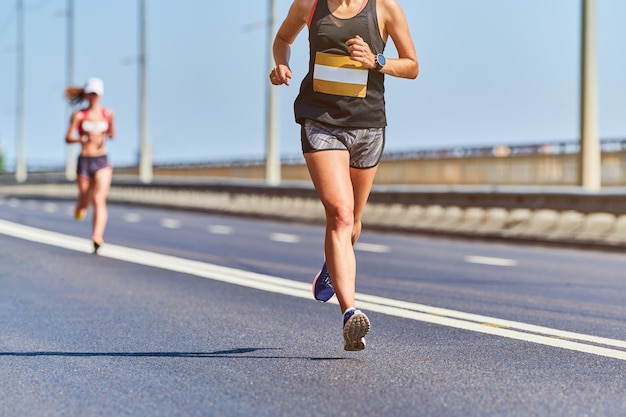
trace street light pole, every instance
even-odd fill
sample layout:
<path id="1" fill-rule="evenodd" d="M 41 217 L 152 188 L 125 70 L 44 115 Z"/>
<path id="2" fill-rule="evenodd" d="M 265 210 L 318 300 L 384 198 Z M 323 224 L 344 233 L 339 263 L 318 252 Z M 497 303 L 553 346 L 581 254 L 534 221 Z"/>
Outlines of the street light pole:
<path id="1" fill-rule="evenodd" d="M 596 45 L 596 24 L 597 20 L 596 7 L 596 0 L 582 0 L 582 28 L 581 77 L 580 132 L 580 153 L 579 184 L 587 191 L 593 192 L 601 190 L 601 155 L 599 135 L 598 110 L 597 52 Z"/>
<path id="2" fill-rule="evenodd" d="M 74 75 L 74 0 L 67 0 L 66 13 L 66 38 L 67 45 L 66 80 L 66 85 L 68 86 L 73 85 Z M 72 181 L 76 179 L 76 167 L 75 148 L 75 144 L 67 144 L 66 149 L 66 155 L 65 176 L 68 181 Z M 72 112 L 72 108 L 71 104 L 68 104 L 68 117 L 70 117 Z"/>
<path id="3" fill-rule="evenodd" d="M 276 88 L 266 80 L 267 90 L 266 119 L 267 127 L 266 136 L 266 182 L 268 185 L 275 186 L 279 185 L 281 181 L 281 172 L 279 142 L 278 125 L 277 108 L 278 100 Z M 276 32 L 276 12 L 277 8 L 276 4 L 276 0 L 269 0 L 268 49 L 268 74 L 274 66 L 273 47 L 273 38 Z"/>
<path id="4" fill-rule="evenodd" d="M 17 0 L 16 10 L 17 22 L 17 83 L 16 87 L 17 91 L 16 98 L 16 159 L 15 176 L 17 182 L 25 182 L 27 178 L 27 171 L 24 147 L 24 21 L 23 0 Z"/>
<path id="5" fill-rule="evenodd" d="M 138 76 L 139 80 L 139 121 L 140 143 L 139 170 L 139 178 L 142 183 L 151 183 L 153 179 L 153 174 L 152 157 L 148 133 L 147 110 L 147 102 L 146 57 L 146 15 L 145 0 L 139 0 L 139 64 L 138 66 L 139 72 Z"/>

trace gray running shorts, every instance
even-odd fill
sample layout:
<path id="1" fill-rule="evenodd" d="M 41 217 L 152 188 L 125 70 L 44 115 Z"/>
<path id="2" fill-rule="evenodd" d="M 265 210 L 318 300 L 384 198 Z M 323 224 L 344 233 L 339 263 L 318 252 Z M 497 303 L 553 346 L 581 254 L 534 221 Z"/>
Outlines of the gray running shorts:
<path id="1" fill-rule="evenodd" d="M 301 129 L 301 141 L 303 153 L 310 153 L 327 150 L 348 150 L 350 157 L 350 167 L 357 168 L 363 169 L 375 167 L 380 161 L 383 151 L 385 143 L 385 128 L 359 128 L 357 129 L 336 127 L 306 119 Z"/>
<path id="2" fill-rule="evenodd" d="M 107 155 L 100 156 L 91 157 L 83 156 L 79 156 L 77 166 L 77 176 L 82 177 L 93 178 L 96 172 L 104 168 L 111 167 L 111 165 L 108 161 Z"/>

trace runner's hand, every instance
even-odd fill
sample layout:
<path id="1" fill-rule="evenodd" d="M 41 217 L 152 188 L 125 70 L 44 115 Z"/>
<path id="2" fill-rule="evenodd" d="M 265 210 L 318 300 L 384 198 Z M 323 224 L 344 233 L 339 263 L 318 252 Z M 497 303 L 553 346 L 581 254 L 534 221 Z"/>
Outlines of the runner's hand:
<path id="1" fill-rule="evenodd" d="M 363 65 L 363 67 L 371 69 L 376 68 L 376 56 L 372 52 L 369 45 L 357 34 L 354 38 L 350 39 L 345 43 L 348 45 L 348 51 L 352 60 L 359 62 Z"/>
<path id="2" fill-rule="evenodd" d="M 292 73 L 290 69 L 285 65 L 277 65 L 271 72 L 269 76 L 270 80 L 273 85 L 280 85 L 284 84 L 288 86 L 290 85 L 290 81 L 289 81 L 292 77 Z"/>

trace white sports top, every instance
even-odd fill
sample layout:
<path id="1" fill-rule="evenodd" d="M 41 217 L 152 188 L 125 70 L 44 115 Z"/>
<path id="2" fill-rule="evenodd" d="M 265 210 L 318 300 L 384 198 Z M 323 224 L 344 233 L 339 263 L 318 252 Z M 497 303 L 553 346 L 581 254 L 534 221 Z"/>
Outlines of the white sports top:
<path id="1" fill-rule="evenodd" d="M 80 124 L 78 129 L 80 134 L 87 133 L 102 133 L 106 132 L 109 128 L 109 124 L 107 116 L 106 110 L 103 106 L 102 111 L 102 115 L 103 119 L 99 120 L 92 120 L 86 119 L 87 115 L 87 110 L 82 110 L 83 115 L 83 119 Z"/>
<path id="2" fill-rule="evenodd" d="M 109 127 L 109 123 L 105 120 L 83 120 L 81 124 L 82 131 L 88 133 L 102 133 L 107 131 Z"/>

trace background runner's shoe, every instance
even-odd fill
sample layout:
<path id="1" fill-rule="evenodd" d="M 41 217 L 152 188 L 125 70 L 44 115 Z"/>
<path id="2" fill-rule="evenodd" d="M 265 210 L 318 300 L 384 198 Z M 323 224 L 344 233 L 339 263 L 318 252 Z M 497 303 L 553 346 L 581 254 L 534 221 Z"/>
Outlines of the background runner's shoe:
<path id="1" fill-rule="evenodd" d="M 326 266 L 326 262 L 324 262 L 323 266 L 320 272 L 315 277 L 312 285 L 314 298 L 318 301 L 322 302 L 326 302 L 332 298 L 334 294 L 334 289 L 332 286 L 331 280 Z"/>
<path id="2" fill-rule="evenodd" d="M 85 219 L 87 212 L 87 210 L 83 209 L 81 210 L 75 210 L 74 216 L 77 221 L 82 221 Z"/>
<path id="3" fill-rule="evenodd" d="M 352 310 L 347 312 L 344 316 L 343 337 L 344 335 L 344 350 L 349 351 L 359 351 L 365 349 L 366 345 L 364 337 L 370 330 L 370 322 L 366 315 L 359 310 Z"/>

